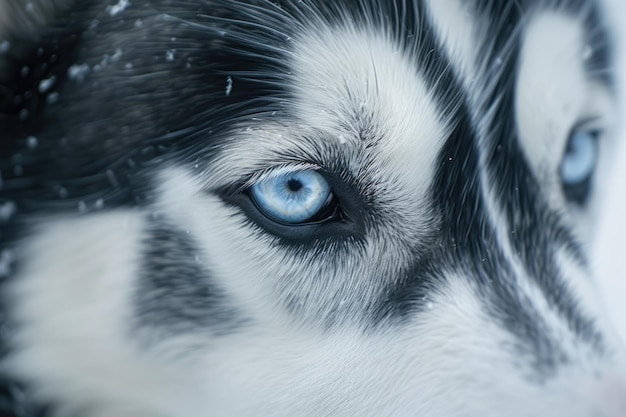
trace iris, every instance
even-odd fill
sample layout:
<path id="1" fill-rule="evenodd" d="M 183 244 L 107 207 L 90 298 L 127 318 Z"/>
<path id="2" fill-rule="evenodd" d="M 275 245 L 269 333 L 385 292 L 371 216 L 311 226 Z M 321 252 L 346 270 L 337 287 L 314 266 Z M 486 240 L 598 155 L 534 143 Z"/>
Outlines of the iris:
<path id="1" fill-rule="evenodd" d="M 257 207 L 268 217 L 278 222 L 290 224 L 302 224 L 316 220 L 320 212 L 324 211 L 332 200 L 332 191 L 329 184 L 322 175 L 313 170 L 305 170 L 296 172 L 290 172 L 264 178 L 253 185 L 250 189 L 250 194 Z"/>
<path id="2" fill-rule="evenodd" d="M 595 170 L 597 159 L 597 135 L 590 131 L 577 130 L 573 132 L 568 143 L 565 154 L 562 160 L 560 172 L 561 180 L 565 186 L 575 186 L 589 180 Z"/>

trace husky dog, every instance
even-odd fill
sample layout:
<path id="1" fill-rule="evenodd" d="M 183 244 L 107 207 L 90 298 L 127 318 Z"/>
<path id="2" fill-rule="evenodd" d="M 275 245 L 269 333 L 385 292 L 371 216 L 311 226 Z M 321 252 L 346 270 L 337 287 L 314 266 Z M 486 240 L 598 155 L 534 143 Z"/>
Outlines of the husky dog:
<path id="1" fill-rule="evenodd" d="M 193 0 L 90 0 L 57 2 L 4 0 L 0 41 L 2 353 L 3 400 L 0 405 L 15 416 L 143 417 L 380 417 L 626 417 L 626 374 L 622 367 L 624 354 L 608 322 L 589 272 L 588 250 L 617 118 L 613 42 L 605 11 L 593 0 Z"/>

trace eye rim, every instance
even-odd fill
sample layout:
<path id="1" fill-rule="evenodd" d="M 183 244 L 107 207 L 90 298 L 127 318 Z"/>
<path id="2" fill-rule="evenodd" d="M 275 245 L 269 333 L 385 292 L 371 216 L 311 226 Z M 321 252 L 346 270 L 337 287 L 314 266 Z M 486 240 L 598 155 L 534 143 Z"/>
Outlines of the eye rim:
<path id="1" fill-rule="evenodd" d="M 588 202 L 592 187 L 593 180 L 597 169 L 600 151 L 600 141 L 604 131 L 598 122 L 599 118 L 595 117 L 586 119 L 576 124 L 570 131 L 567 138 L 567 142 L 562 154 L 558 168 L 558 176 L 565 199 L 580 206 L 584 206 Z M 592 167 L 588 174 L 579 181 L 575 182 L 566 182 L 563 177 L 563 166 L 570 150 L 574 139 L 580 133 L 588 134 L 592 140 L 593 151 L 594 153 Z"/>
<path id="2" fill-rule="evenodd" d="M 335 172 L 327 170 L 317 163 L 305 163 L 297 161 L 257 171 L 246 176 L 239 181 L 222 187 L 207 191 L 218 195 L 222 201 L 228 205 L 237 209 L 245 218 L 245 224 L 251 227 L 258 232 L 265 233 L 279 239 L 274 243 L 290 247 L 307 248 L 317 247 L 321 242 L 349 242 L 353 244 L 365 241 L 366 231 L 366 220 L 369 210 L 369 206 L 359 191 L 358 182 L 349 172 L 342 170 Z M 248 188 L 255 182 L 262 178 L 267 174 L 279 169 L 286 169 L 291 170 L 305 167 L 315 169 L 328 181 L 336 201 L 337 207 L 333 217 L 319 221 L 297 225 L 280 223 L 269 218 L 260 211 L 254 204 L 248 193 Z"/>
<path id="3" fill-rule="evenodd" d="M 253 206 L 263 215 L 269 220 L 281 225 L 288 227 L 300 227 L 309 225 L 324 224 L 336 220 L 339 216 L 340 210 L 338 200 L 331 188 L 328 197 L 319 210 L 312 216 L 300 222 L 290 222 L 279 219 L 267 212 L 267 210 L 262 207 L 249 188 L 244 191 L 248 196 Z"/>
<path id="4" fill-rule="evenodd" d="M 310 167 L 305 166 L 303 167 L 284 167 L 267 171 L 255 180 L 251 180 L 244 191 L 256 209 L 271 221 L 287 226 L 295 227 L 316 224 L 320 224 L 334 220 L 339 215 L 339 202 L 331 184 L 320 171 L 319 167 L 314 166 Z M 299 221 L 290 221 L 282 219 L 271 213 L 271 209 L 264 207 L 264 205 L 254 191 L 255 187 L 265 182 L 292 175 L 300 175 L 303 173 L 312 173 L 317 180 L 324 181 L 325 185 L 328 189 L 328 194 L 317 210 L 311 216 Z"/>

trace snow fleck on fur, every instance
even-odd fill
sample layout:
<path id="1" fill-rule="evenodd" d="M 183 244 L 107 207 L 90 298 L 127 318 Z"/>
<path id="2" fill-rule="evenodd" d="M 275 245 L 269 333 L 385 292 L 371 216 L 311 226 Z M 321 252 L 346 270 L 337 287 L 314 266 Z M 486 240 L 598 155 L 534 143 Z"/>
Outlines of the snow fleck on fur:
<path id="1" fill-rule="evenodd" d="M 117 4 L 115 5 L 111 5 L 107 6 L 106 10 L 111 17 L 115 16 L 123 12 L 130 5 L 130 1 L 128 0 L 119 0 Z"/>

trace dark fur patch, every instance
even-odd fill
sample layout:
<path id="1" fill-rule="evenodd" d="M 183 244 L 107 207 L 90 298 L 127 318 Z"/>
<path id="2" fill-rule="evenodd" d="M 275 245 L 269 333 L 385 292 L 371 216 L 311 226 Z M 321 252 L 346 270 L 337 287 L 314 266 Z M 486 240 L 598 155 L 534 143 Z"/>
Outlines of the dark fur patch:
<path id="1" fill-rule="evenodd" d="M 150 225 L 145 239 L 139 282 L 135 292 L 136 319 L 140 330 L 145 328 L 158 333 L 171 333 L 204 332 L 214 336 L 232 332 L 244 322 L 243 317 L 230 303 L 227 296 L 211 279 L 210 266 L 202 255 L 189 232 L 168 225 L 162 218 Z"/>

